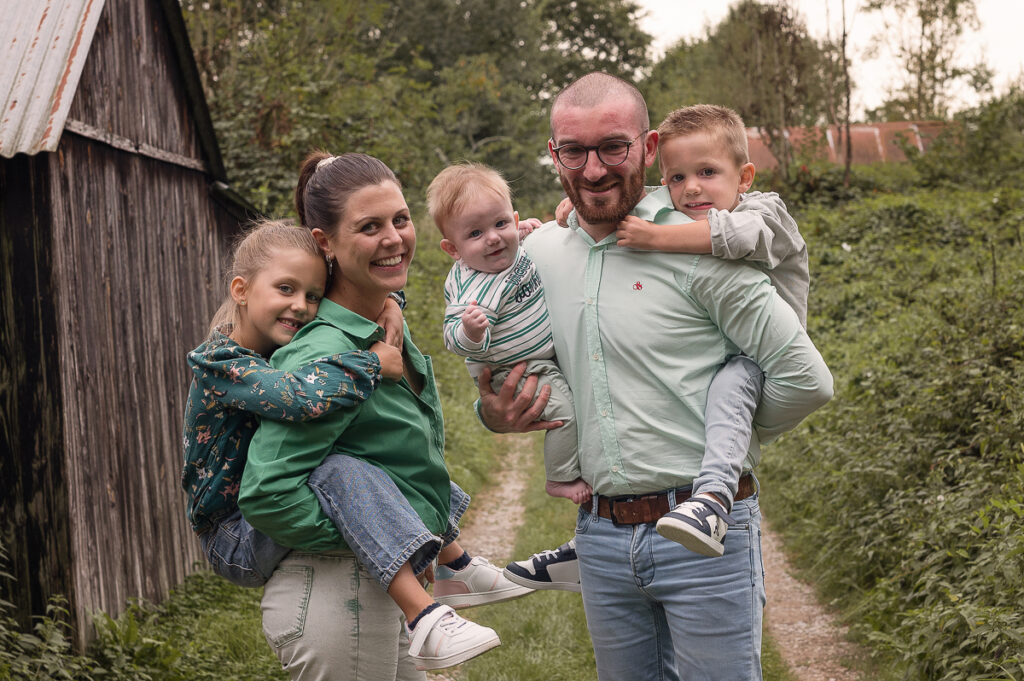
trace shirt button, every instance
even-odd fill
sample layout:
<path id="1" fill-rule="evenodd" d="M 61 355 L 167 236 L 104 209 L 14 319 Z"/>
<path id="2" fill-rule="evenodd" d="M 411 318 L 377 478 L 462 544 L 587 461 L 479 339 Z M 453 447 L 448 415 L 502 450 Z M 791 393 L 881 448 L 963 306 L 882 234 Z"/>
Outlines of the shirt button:
<path id="1" fill-rule="evenodd" d="M 591 306 L 594 302 L 593 298 L 592 297 L 588 297 L 586 300 L 587 304 L 591 304 Z"/>
<path id="2" fill-rule="evenodd" d="M 592 355 L 592 359 L 595 360 L 595 361 L 600 359 L 600 355 L 599 353 L 595 353 Z"/>
<path id="3" fill-rule="evenodd" d="M 601 412 L 601 414 L 603 417 L 607 417 L 608 416 L 608 412 L 607 409 L 603 409 Z"/>
<path id="4" fill-rule="evenodd" d="M 612 471 L 617 473 L 621 471 L 621 467 L 616 465 L 612 467 Z"/>

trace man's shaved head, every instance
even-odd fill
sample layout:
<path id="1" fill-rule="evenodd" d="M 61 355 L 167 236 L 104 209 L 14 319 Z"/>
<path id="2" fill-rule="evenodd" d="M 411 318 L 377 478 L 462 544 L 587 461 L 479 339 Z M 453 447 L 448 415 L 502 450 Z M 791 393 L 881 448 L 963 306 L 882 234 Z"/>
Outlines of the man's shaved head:
<path id="1" fill-rule="evenodd" d="M 551 109 L 552 131 L 552 139 L 555 139 L 554 120 L 556 112 L 563 107 L 592 108 L 610 101 L 633 102 L 638 129 L 645 130 L 649 128 L 649 116 L 643 96 L 635 86 L 617 77 L 601 72 L 592 72 L 581 77 L 562 90 L 555 98 Z"/>

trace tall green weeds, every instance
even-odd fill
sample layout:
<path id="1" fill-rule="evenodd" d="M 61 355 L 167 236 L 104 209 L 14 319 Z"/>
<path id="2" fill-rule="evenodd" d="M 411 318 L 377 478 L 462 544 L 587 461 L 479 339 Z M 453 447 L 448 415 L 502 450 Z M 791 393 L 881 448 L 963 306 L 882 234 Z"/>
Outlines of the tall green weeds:
<path id="1" fill-rule="evenodd" d="M 1019 531 L 1024 515 L 1024 248 L 1019 231 L 1024 220 L 1024 197 L 1018 189 L 1002 188 L 997 191 L 919 191 L 906 196 L 884 196 L 832 210 L 810 209 L 799 220 L 812 254 L 811 332 L 837 379 L 834 402 L 766 455 L 762 473 L 767 511 L 811 566 L 807 572 L 849 613 L 854 629 L 885 662 L 898 661 L 903 679 L 1024 679 L 1024 535 Z"/>

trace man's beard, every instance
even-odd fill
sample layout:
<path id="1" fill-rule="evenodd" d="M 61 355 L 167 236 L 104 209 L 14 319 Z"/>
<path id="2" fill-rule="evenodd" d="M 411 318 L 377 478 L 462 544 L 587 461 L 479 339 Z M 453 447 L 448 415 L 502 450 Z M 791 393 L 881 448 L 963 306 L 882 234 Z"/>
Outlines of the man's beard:
<path id="1" fill-rule="evenodd" d="M 644 195 L 644 173 L 638 169 L 623 177 L 608 174 L 600 183 L 593 184 L 580 177 L 574 182 L 572 178 L 559 174 L 562 185 L 580 218 L 587 224 L 616 224 L 626 217 Z M 604 203 L 597 205 L 588 204 L 584 201 L 578 188 L 582 186 L 590 189 L 601 190 L 616 182 L 621 182 L 619 200 L 613 204 Z"/>

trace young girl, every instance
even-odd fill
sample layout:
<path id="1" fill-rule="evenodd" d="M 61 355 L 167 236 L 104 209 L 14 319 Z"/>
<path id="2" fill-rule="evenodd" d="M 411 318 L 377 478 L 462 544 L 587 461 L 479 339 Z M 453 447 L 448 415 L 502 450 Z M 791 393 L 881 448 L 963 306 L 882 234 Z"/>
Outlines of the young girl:
<path id="1" fill-rule="evenodd" d="M 328 277 L 325 262 L 309 230 L 269 220 L 249 231 L 235 249 L 230 270 L 229 295 L 213 320 L 209 338 L 187 357 L 194 376 L 189 392 L 184 429 L 185 464 L 181 482 L 189 498 L 188 517 L 215 572 L 242 587 L 263 585 L 289 550 L 252 528 L 238 510 L 237 499 L 248 448 L 260 417 L 283 421 L 304 421 L 363 403 L 384 378 L 397 381 L 404 373 L 401 350 L 379 341 L 366 350 L 326 356 L 289 373 L 273 369 L 265 359 L 315 316 Z M 435 557 L 449 568 L 435 586 L 436 601 L 456 608 L 501 601 L 530 592 L 501 578 L 500 570 L 478 556 L 472 560 L 454 540 L 458 533 L 457 524 L 470 498 L 452 482 L 450 530 L 443 538 L 430 534 L 386 472 L 358 458 L 331 454 L 309 478 L 324 509 L 365 568 L 401 608 L 406 600 L 422 601 L 424 590 L 416 575 L 424 571 Z M 401 342 L 402 317 L 397 305 L 389 303 L 379 322 Z M 463 629 L 489 630 L 459 618 Z M 469 659 L 465 658 L 438 664 L 437 668 Z M 379 511 L 365 514 L 368 504 Z"/>

